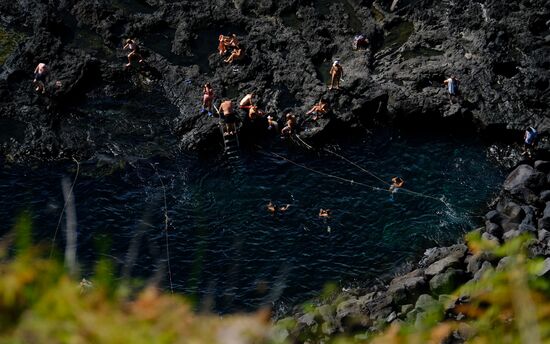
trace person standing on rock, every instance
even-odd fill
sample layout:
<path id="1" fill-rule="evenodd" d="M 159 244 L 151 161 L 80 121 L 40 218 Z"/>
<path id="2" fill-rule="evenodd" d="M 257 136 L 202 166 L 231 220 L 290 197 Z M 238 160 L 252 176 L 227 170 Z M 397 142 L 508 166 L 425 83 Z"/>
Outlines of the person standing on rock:
<path id="1" fill-rule="evenodd" d="M 210 83 L 206 83 L 203 88 L 203 99 L 201 113 L 202 114 L 207 111 L 208 112 L 208 116 L 212 116 L 212 105 L 214 97 L 214 92 L 212 87 Z"/>
<path id="2" fill-rule="evenodd" d="M 285 125 L 281 131 L 281 136 L 283 137 L 292 134 L 295 127 L 297 123 L 295 115 L 291 113 L 287 113 L 289 114 L 286 114 L 286 121 Z"/>
<path id="3" fill-rule="evenodd" d="M 538 137 L 538 133 L 536 129 L 532 127 L 530 127 L 525 131 L 524 136 L 524 151 L 521 155 L 527 155 L 530 159 L 532 154 L 530 149 L 533 149 L 535 145 L 537 137 Z"/>
<path id="4" fill-rule="evenodd" d="M 331 84 L 329 88 L 331 91 L 334 87 L 336 89 L 340 89 L 340 81 L 343 75 L 343 69 L 338 60 L 335 60 L 330 70 L 331 80 Z"/>
<path id="5" fill-rule="evenodd" d="M 124 66 L 129 67 L 130 67 L 133 59 L 138 59 L 138 63 L 140 63 L 140 64 L 144 62 L 142 57 L 139 52 L 139 47 L 135 41 L 129 38 L 125 42 L 125 46 L 124 44 L 123 50 L 130 50 L 130 52 L 127 56 L 128 60 L 128 63 Z"/>
<path id="6" fill-rule="evenodd" d="M 448 91 L 450 104 L 452 105 L 453 103 L 453 99 L 456 98 L 458 102 L 459 92 L 459 87 L 460 81 L 454 76 L 456 75 L 451 75 L 451 77 L 445 80 L 444 81 L 444 85 L 446 85 Z"/>
<path id="7" fill-rule="evenodd" d="M 43 94 L 45 93 L 45 87 L 46 77 L 48 73 L 48 68 L 46 64 L 44 63 L 39 63 L 35 69 L 34 72 L 34 76 L 33 85 L 35 86 L 35 90 Z"/>
<path id="8" fill-rule="evenodd" d="M 233 105 L 231 100 L 224 100 L 220 105 L 219 111 L 221 116 L 222 114 L 225 125 L 225 129 L 224 136 L 236 134 L 236 124 L 237 118 L 233 110 Z"/>

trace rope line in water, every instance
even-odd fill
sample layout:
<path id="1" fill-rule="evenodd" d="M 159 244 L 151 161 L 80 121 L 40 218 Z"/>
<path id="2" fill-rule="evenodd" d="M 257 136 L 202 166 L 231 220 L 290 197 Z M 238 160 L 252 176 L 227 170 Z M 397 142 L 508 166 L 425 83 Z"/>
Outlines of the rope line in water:
<path id="1" fill-rule="evenodd" d="M 64 203 L 64 205 L 60 214 L 54 235 L 51 242 L 51 246 L 49 258 L 51 258 L 53 254 L 54 247 L 58 231 L 59 231 L 60 225 L 69 200 L 71 199 L 73 190 L 79 175 L 80 167 L 80 162 L 78 161 L 73 157 L 72 160 L 76 162 L 77 166 L 77 168 L 73 182 L 69 190 L 69 196 Z"/>
<path id="2" fill-rule="evenodd" d="M 165 185 L 162 179 L 155 166 L 150 162 L 151 167 L 155 170 L 155 173 L 159 179 L 162 186 L 163 191 L 164 209 L 164 222 L 165 226 L 164 230 L 165 236 L 166 254 L 167 260 L 168 275 L 169 279 L 171 293 L 173 294 L 173 287 L 171 267 L 170 260 L 169 241 L 168 234 L 168 223 L 169 219 L 168 214 L 167 207 L 166 190 Z"/>

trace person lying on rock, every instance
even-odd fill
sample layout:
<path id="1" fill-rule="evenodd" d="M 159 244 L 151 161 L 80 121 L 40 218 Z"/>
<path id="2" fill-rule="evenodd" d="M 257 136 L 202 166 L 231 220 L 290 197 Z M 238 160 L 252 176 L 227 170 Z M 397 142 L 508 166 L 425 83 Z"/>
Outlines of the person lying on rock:
<path id="1" fill-rule="evenodd" d="M 268 211 L 274 215 L 278 212 L 284 213 L 290 206 L 290 204 L 286 204 L 285 206 L 280 207 L 275 204 L 271 201 L 270 200 L 266 207 Z"/>
<path id="2" fill-rule="evenodd" d="M 283 128 L 281 132 L 282 137 L 291 135 L 292 134 L 297 123 L 295 115 L 291 113 L 287 113 L 285 118 L 286 118 L 285 126 Z"/>
<path id="3" fill-rule="evenodd" d="M 331 91 L 334 87 L 336 89 L 340 89 L 340 81 L 343 75 L 343 69 L 338 60 L 335 60 L 330 70 L 331 80 L 331 84 L 329 88 Z"/>
<path id="4" fill-rule="evenodd" d="M 241 47 L 237 47 L 232 51 L 230 56 L 225 60 L 223 60 L 227 63 L 231 63 L 230 64 L 237 60 L 241 60 L 244 56 L 244 52 L 242 48 Z"/>
<path id="5" fill-rule="evenodd" d="M 39 63 L 36 67 L 34 71 L 34 76 L 33 85 L 35 86 L 35 90 L 43 94 L 45 93 L 45 87 L 46 77 L 48 73 L 48 68 L 46 64 L 44 63 Z"/>
<path id="6" fill-rule="evenodd" d="M 233 105 L 231 100 L 224 100 L 221 104 L 219 110 L 221 116 L 222 114 L 225 125 L 224 136 L 232 135 L 236 134 L 236 124 L 237 118 L 233 110 Z"/>
<path id="7" fill-rule="evenodd" d="M 397 176 L 392 178 L 392 184 L 389 189 L 390 193 L 390 199 L 393 200 L 393 194 L 395 194 L 404 184 L 405 183 L 403 179 Z"/>
<path id="8" fill-rule="evenodd" d="M 451 77 L 445 80 L 444 83 L 447 87 L 448 92 L 449 96 L 449 100 L 451 105 L 454 103 L 452 99 L 456 99 L 458 102 L 459 92 L 459 87 L 460 81 L 454 76 L 456 75 L 451 75 Z"/>
<path id="9" fill-rule="evenodd" d="M 214 97 L 214 92 L 212 87 L 210 83 L 206 83 L 203 88 L 203 98 L 202 103 L 201 114 L 205 113 L 203 112 L 208 112 L 208 116 L 212 116 L 212 105 Z"/>
<path id="10" fill-rule="evenodd" d="M 321 99 L 318 103 L 313 106 L 306 114 L 306 115 L 313 114 L 312 120 L 316 121 L 319 117 L 321 117 L 328 112 L 328 103 L 325 99 Z"/>
<path id="11" fill-rule="evenodd" d="M 125 42 L 125 46 L 124 44 L 123 50 L 128 50 L 131 52 L 127 55 L 128 61 L 128 63 L 124 66 L 128 67 L 131 66 L 132 60 L 137 59 L 140 64 L 144 62 L 142 57 L 139 52 L 139 47 L 137 43 L 132 39 L 128 38 Z"/>

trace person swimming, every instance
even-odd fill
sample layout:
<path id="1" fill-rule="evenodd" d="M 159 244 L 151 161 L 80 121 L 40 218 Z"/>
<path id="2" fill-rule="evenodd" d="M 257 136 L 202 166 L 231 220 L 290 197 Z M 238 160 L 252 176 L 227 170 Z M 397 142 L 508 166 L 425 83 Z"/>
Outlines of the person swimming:
<path id="1" fill-rule="evenodd" d="M 389 189 L 390 193 L 390 200 L 394 200 L 393 196 L 404 184 L 405 183 L 403 179 L 397 176 L 392 178 L 392 184 Z"/>
<path id="2" fill-rule="evenodd" d="M 282 213 L 287 211 L 290 206 L 290 204 L 286 204 L 285 206 L 280 207 L 275 204 L 271 201 L 269 201 L 269 202 L 266 207 L 267 207 L 268 212 L 269 212 L 274 215 L 278 212 Z"/>
<path id="3" fill-rule="evenodd" d="M 318 216 L 322 218 L 330 218 L 332 213 L 330 209 L 321 209 L 319 210 L 319 214 Z"/>

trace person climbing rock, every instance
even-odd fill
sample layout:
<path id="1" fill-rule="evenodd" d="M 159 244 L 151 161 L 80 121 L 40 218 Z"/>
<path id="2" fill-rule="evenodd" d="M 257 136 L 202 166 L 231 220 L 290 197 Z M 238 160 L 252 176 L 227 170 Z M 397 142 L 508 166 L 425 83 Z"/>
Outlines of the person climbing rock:
<path id="1" fill-rule="evenodd" d="M 329 209 L 320 209 L 319 212 L 319 217 L 324 218 L 330 218 L 331 214 L 331 210 Z"/>
<path id="2" fill-rule="evenodd" d="M 231 53 L 231 54 L 228 58 L 224 60 L 225 62 L 231 64 L 235 61 L 240 60 L 244 57 L 244 52 L 242 48 L 240 47 L 236 47 Z"/>
<path id="3" fill-rule="evenodd" d="M 212 87 L 210 83 L 206 83 L 203 88 L 203 98 L 202 103 L 201 114 L 205 113 L 203 112 L 208 112 L 208 116 L 212 116 L 212 105 L 214 97 L 214 92 Z"/>
<path id="4" fill-rule="evenodd" d="M 524 150 L 522 154 L 523 155 L 527 155 L 530 159 L 532 155 L 532 154 L 531 150 L 535 147 L 536 141 L 538 134 L 537 130 L 533 127 L 528 127 L 530 128 L 527 128 L 524 134 Z"/>
<path id="5" fill-rule="evenodd" d="M 365 36 L 361 34 L 362 35 L 357 35 L 354 37 L 353 44 L 353 48 L 354 50 L 365 49 L 368 47 L 369 41 Z"/>
<path id="6" fill-rule="evenodd" d="M 313 114 L 313 115 L 312 119 L 315 121 L 320 117 L 324 116 L 328 111 L 328 103 L 325 99 L 321 99 L 318 103 L 313 106 L 306 114 L 306 115 Z"/>
<path id="7" fill-rule="evenodd" d="M 259 109 L 258 106 L 254 105 L 247 106 L 248 108 L 248 119 L 250 119 L 252 121 L 256 120 L 257 118 L 261 118 L 264 114 L 265 116 L 265 112 Z"/>
<path id="8" fill-rule="evenodd" d="M 393 200 L 393 194 L 395 194 L 404 184 L 405 183 L 403 179 L 397 176 L 392 178 L 392 184 L 389 189 L 390 193 L 390 200 L 394 201 Z"/>
<path id="9" fill-rule="evenodd" d="M 34 71 L 34 76 L 33 85 L 35 86 L 35 90 L 43 94 L 45 93 L 45 89 L 46 77 L 48 73 L 48 68 L 46 64 L 44 63 L 39 63 L 36 67 Z"/>
<path id="10" fill-rule="evenodd" d="M 271 201 L 270 200 L 266 207 L 268 211 L 269 212 L 274 215 L 278 212 L 284 213 L 283 212 L 287 211 L 290 206 L 290 204 L 286 204 L 285 206 L 280 207 L 275 204 Z"/>
<path id="11" fill-rule="evenodd" d="M 449 99 L 451 106 L 453 103 L 453 99 L 457 98 L 456 99 L 458 102 L 459 92 L 459 87 L 460 81 L 454 76 L 456 75 L 451 75 L 451 77 L 445 80 L 443 84 L 447 86 L 448 93 L 449 95 Z"/>
<path id="12" fill-rule="evenodd" d="M 338 60 L 335 60 L 330 70 L 331 80 L 331 84 L 329 88 L 331 91 L 334 87 L 336 89 L 340 89 L 340 81 L 343 75 L 343 69 Z"/>
<path id="13" fill-rule="evenodd" d="M 235 113 L 234 115 L 233 106 L 231 100 L 224 100 L 220 105 L 219 111 L 221 116 L 222 114 L 225 126 L 224 136 L 236 134 L 236 124 L 237 119 Z"/>
<path id="14" fill-rule="evenodd" d="M 285 125 L 281 131 L 281 135 L 282 137 L 287 136 L 292 134 L 297 123 L 295 115 L 291 113 L 287 113 L 285 119 L 286 117 L 286 120 Z"/>
<path id="15" fill-rule="evenodd" d="M 130 67 L 133 59 L 137 59 L 138 63 L 142 64 L 144 62 L 142 57 L 140 53 L 139 52 L 139 47 L 137 43 L 132 39 L 128 38 L 125 42 L 125 46 L 124 44 L 123 50 L 128 50 L 131 52 L 127 55 L 128 61 L 128 63 L 124 66 L 129 67 Z"/>
<path id="16" fill-rule="evenodd" d="M 267 117 L 267 121 L 268 127 L 266 128 L 270 131 L 277 133 L 279 130 L 279 126 L 276 120 L 274 120 L 274 117 L 270 115 L 268 116 Z"/>

